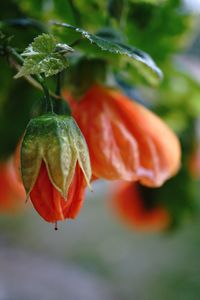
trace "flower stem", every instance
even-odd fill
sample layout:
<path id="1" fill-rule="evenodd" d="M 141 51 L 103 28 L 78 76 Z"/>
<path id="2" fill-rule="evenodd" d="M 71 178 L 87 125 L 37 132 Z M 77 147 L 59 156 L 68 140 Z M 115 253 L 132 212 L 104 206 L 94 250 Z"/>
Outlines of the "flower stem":
<path id="1" fill-rule="evenodd" d="M 49 111 L 53 112 L 53 105 L 49 91 L 47 86 L 45 82 L 45 79 L 40 75 L 34 75 L 33 78 L 38 82 L 39 82 L 43 89 L 44 93 L 47 111 Z M 11 47 L 7 47 L 7 52 L 16 58 L 18 62 L 23 63 L 23 61 L 24 61 L 22 57 L 15 49 Z"/>
<path id="2" fill-rule="evenodd" d="M 40 90 L 43 90 L 46 96 L 47 96 L 47 92 L 46 89 L 48 90 L 44 81 L 43 77 L 39 75 L 34 75 L 30 76 L 24 76 L 24 77 L 31 85 Z M 20 65 L 18 65 L 18 63 L 23 64 L 24 61 L 21 55 L 13 48 L 9 46 L 7 46 L 5 50 L 5 53 L 10 57 L 14 58 L 11 62 L 15 69 L 17 69 L 19 72 Z M 60 97 L 61 96 L 57 95 L 51 91 L 48 91 L 49 99 L 50 97 L 50 96 L 56 99 L 60 99 Z M 44 86 L 45 84 L 45 88 Z"/>
<path id="3" fill-rule="evenodd" d="M 49 111 L 53 113 L 54 109 L 53 111 L 53 103 L 50 95 L 49 92 L 48 88 L 45 82 L 44 77 L 43 79 L 40 75 L 36 75 L 39 76 L 40 83 L 43 89 L 44 93 L 44 100 L 45 98 L 47 112 L 49 112 Z"/>

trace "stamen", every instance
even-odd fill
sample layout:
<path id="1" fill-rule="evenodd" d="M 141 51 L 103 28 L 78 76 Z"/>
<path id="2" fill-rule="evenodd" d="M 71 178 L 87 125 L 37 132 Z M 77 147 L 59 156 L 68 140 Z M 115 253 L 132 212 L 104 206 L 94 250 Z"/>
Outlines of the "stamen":
<path id="1" fill-rule="evenodd" d="M 58 231 L 56 230 L 58 230 L 58 225 L 56 220 L 54 230 Z"/>

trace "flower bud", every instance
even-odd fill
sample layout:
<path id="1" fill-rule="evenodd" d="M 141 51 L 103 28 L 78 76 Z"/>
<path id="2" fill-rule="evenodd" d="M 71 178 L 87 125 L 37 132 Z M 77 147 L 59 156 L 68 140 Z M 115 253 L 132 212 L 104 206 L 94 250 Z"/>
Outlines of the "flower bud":
<path id="1" fill-rule="evenodd" d="M 31 119 L 27 127 L 21 147 L 21 170 L 23 182 L 28 196 L 32 190 L 39 174 L 42 162 L 46 163 L 45 164 L 50 181 L 56 190 L 60 192 L 63 198 L 67 197 L 69 188 L 74 176 L 76 165 L 78 163 L 84 175 L 86 181 L 89 186 L 91 175 L 90 161 L 86 142 L 81 132 L 73 118 L 70 116 L 63 116 L 52 114 L 46 114 L 41 116 Z"/>

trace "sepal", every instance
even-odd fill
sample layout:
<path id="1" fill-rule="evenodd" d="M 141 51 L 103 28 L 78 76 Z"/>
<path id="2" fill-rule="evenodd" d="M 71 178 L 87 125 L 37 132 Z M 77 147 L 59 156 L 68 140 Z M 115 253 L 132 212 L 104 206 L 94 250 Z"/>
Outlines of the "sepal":
<path id="1" fill-rule="evenodd" d="M 85 140 L 80 130 L 72 117 L 68 116 L 61 116 L 54 114 L 47 114 L 32 119 L 28 124 L 21 147 L 21 172 L 23 181 L 26 191 L 28 197 L 35 183 L 39 173 L 42 161 L 45 163 L 50 181 L 57 190 L 61 193 L 64 198 L 66 198 L 68 193 L 69 187 L 72 182 L 77 162 L 79 163 L 88 185 L 91 177 L 91 170 L 89 154 Z"/>

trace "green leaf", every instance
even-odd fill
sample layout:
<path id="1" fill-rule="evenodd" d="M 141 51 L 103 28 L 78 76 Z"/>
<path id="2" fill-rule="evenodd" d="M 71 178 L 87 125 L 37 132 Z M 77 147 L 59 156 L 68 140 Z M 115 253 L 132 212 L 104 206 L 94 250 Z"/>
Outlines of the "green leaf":
<path id="1" fill-rule="evenodd" d="M 66 54 L 74 51 L 72 48 L 65 44 L 57 43 L 54 37 L 48 34 L 42 34 L 34 39 L 34 40 L 25 50 L 22 54 L 25 59 L 22 67 L 19 72 L 15 76 L 15 78 L 20 78 L 18 77 L 24 76 L 43 73 L 46 77 L 54 75 L 66 68 L 68 65 Z"/>
<path id="2" fill-rule="evenodd" d="M 126 45 L 120 42 L 115 41 L 96 35 L 91 34 L 83 29 L 77 28 L 73 26 L 66 23 L 53 22 L 53 26 L 54 25 L 67 28 L 73 30 L 81 36 L 79 37 L 85 39 L 92 44 L 100 49 L 100 50 L 116 54 L 124 55 L 128 62 L 132 63 L 133 66 L 137 68 L 141 75 L 142 75 L 152 84 L 156 84 L 162 79 L 163 75 L 161 70 L 157 66 L 150 56 L 146 53 L 142 51 L 131 46 Z"/>

